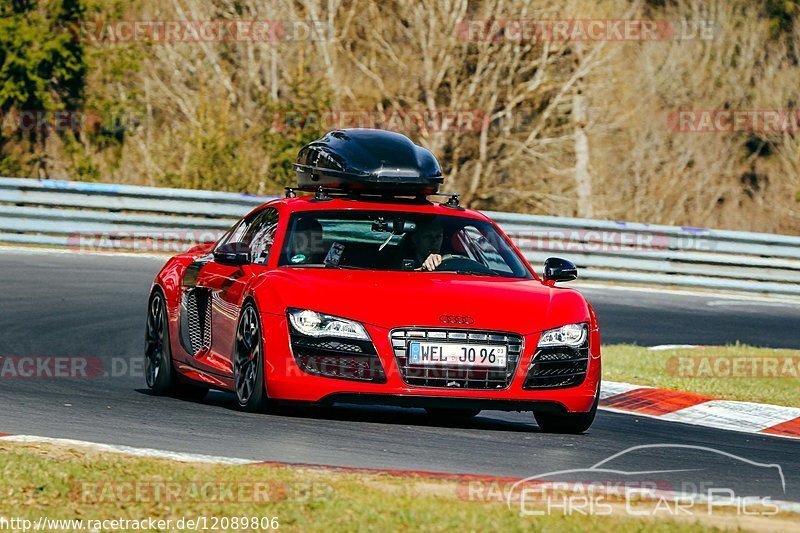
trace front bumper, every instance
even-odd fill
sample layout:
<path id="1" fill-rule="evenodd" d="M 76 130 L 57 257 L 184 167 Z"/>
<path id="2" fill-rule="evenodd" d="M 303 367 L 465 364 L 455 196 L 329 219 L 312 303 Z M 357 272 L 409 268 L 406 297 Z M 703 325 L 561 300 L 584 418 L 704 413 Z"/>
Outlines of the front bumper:
<path id="1" fill-rule="evenodd" d="M 280 400 L 325 403 L 337 402 L 394 405 L 413 407 L 458 407 L 501 410 L 516 410 L 586 412 L 592 407 L 600 380 L 600 364 L 599 335 L 594 331 L 590 336 L 590 349 L 587 373 L 582 383 L 572 387 L 552 389 L 525 390 L 523 386 L 539 339 L 539 334 L 524 336 L 520 358 L 507 387 L 500 389 L 475 389 L 410 385 L 403 379 L 392 343 L 391 330 L 375 326 L 365 325 L 377 351 L 385 376 L 383 382 L 376 382 L 340 379 L 310 374 L 300 369 L 291 350 L 287 318 L 280 315 L 262 314 L 263 330 L 268 333 L 265 339 L 266 371 L 265 376 L 269 397 Z"/>

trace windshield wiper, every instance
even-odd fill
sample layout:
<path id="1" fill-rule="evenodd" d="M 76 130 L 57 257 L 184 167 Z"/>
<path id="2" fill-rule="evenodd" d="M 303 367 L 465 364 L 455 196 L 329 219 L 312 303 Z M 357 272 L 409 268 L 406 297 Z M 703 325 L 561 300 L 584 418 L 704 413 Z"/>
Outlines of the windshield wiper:
<path id="1" fill-rule="evenodd" d="M 367 270 L 367 268 L 347 265 L 337 265 L 330 263 L 309 263 L 305 264 L 285 265 L 290 267 L 297 268 L 299 267 L 304 268 L 328 268 L 337 269 L 360 270 Z"/>
<path id="2" fill-rule="evenodd" d="M 481 276 L 488 276 L 497 277 L 501 275 L 492 271 L 488 272 L 469 271 L 463 270 L 443 270 L 442 272 L 450 272 L 462 275 Z"/>
<path id="3" fill-rule="evenodd" d="M 367 270 L 367 268 L 354 266 L 350 265 L 341 265 L 330 263 L 326 263 L 324 264 L 325 268 L 343 269 L 352 270 Z"/>

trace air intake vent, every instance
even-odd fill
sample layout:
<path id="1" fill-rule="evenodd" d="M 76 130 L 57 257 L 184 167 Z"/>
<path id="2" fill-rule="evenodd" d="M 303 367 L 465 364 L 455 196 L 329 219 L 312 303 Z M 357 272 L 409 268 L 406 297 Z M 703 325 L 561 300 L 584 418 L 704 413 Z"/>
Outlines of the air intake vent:
<path id="1" fill-rule="evenodd" d="M 300 368 L 307 373 L 327 377 L 363 381 L 369 381 L 382 383 L 386 381 L 384 370 L 371 341 L 365 341 L 327 337 L 319 338 L 308 337 L 292 332 L 291 337 L 291 345 L 295 360 Z"/>
<path id="2" fill-rule="evenodd" d="M 186 322 L 192 355 L 195 356 L 203 349 L 209 349 L 211 344 L 211 319 L 210 290 L 201 288 L 194 288 L 187 291 L 184 295 L 183 307 L 187 318 Z"/>
<path id="3" fill-rule="evenodd" d="M 548 389 L 572 387 L 579 385 L 584 381 L 588 368 L 589 350 L 588 345 L 577 349 L 562 347 L 541 349 L 535 354 L 523 385 L 523 389 Z"/>

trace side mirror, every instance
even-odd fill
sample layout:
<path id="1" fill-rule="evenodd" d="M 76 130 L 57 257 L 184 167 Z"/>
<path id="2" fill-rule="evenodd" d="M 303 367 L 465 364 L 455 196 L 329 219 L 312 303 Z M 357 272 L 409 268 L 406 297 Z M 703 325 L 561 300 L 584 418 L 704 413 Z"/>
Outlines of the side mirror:
<path id="1" fill-rule="evenodd" d="M 551 257 L 546 260 L 544 266 L 544 281 L 561 282 L 571 281 L 577 279 L 578 274 L 576 265 L 570 261 L 561 258 Z"/>
<path id="2" fill-rule="evenodd" d="M 232 242 L 219 246 L 214 252 L 214 259 L 217 263 L 235 266 L 249 264 L 250 262 L 250 251 L 248 246 L 240 242 Z"/>

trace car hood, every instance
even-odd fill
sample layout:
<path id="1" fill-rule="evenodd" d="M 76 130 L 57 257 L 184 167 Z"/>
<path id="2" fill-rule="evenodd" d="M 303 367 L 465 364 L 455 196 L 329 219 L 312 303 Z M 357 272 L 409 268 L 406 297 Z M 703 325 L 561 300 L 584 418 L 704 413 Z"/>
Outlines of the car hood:
<path id="1" fill-rule="evenodd" d="M 419 326 L 428 327 L 461 327 L 529 334 L 569 323 L 589 321 L 588 305 L 580 293 L 570 289 L 549 287 L 534 279 L 528 280 L 471 276 L 434 272 L 391 272 L 296 267 L 277 269 L 265 275 L 254 287 L 261 311 L 284 314 L 288 307 L 309 309 L 386 328 Z M 453 325 L 448 322 L 446 315 L 471 317 L 467 324 Z"/>

